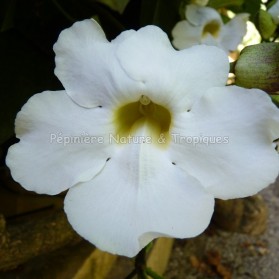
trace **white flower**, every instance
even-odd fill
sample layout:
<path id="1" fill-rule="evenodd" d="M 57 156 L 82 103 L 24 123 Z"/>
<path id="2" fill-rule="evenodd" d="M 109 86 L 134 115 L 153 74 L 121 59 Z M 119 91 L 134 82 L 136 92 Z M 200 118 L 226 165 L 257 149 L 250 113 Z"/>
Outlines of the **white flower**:
<path id="1" fill-rule="evenodd" d="M 84 20 L 63 31 L 54 47 L 56 54 L 56 72 L 66 91 L 47 91 L 33 96 L 18 114 L 16 121 L 16 133 L 20 141 L 9 149 L 7 163 L 15 180 L 29 190 L 53 195 L 69 189 L 65 199 L 65 209 L 70 223 L 77 232 L 103 250 L 127 256 L 134 256 L 149 242 L 156 237 L 163 236 L 182 238 L 196 236 L 208 226 L 214 208 L 214 197 L 226 199 L 253 195 L 276 179 L 279 166 L 278 154 L 274 149 L 273 140 L 279 137 L 279 113 L 266 94 L 259 90 L 250 90 L 232 86 L 225 87 L 229 66 L 226 54 L 216 47 L 198 46 L 182 51 L 174 51 L 165 32 L 154 26 L 148 26 L 136 31 L 125 31 L 112 42 L 108 42 L 100 26 L 93 20 Z M 116 143 L 117 135 L 122 143 Z"/>
<path id="2" fill-rule="evenodd" d="M 268 13 L 271 15 L 274 22 L 274 23 L 278 25 L 279 23 L 279 1 L 277 0 L 273 6 L 269 9 L 268 8 Z"/>
<path id="3" fill-rule="evenodd" d="M 221 16 L 214 8 L 191 5 L 186 6 L 185 12 L 186 20 L 183 20 L 177 23 L 172 31 L 173 41 L 173 45 L 178 49 L 182 49 L 190 47 L 194 45 L 202 44 L 218 46 L 228 52 L 236 50 L 237 47 L 241 42 L 246 32 L 246 23 L 250 15 L 245 13 L 238 14 L 231 20 L 227 24 L 223 24 Z"/>

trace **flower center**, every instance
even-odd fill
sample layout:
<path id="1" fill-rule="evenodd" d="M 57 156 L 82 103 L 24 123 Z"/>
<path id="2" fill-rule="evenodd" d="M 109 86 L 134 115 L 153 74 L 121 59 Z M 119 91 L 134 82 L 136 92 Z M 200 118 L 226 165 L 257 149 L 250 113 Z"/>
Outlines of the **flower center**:
<path id="1" fill-rule="evenodd" d="M 120 107 L 115 111 L 114 120 L 116 128 L 116 137 L 120 139 L 120 143 L 126 143 L 128 138 L 130 142 L 137 139 L 131 139 L 131 137 L 139 137 L 136 134 L 140 128 L 144 128 L 143 134 L 141 135 L 142 139 L 141 142 L 145 142 L 144 141 L 158 144 L 162 146 L 166 146 L 170 140 L 170 136 L 169 132 L 171 123 L 171 115 L 168 109 L 151 101 L 149 97 L 145 95 L 142 95 L 139 100 L 140 101 L 130 103 Z"/>
<path id="2" fill-rule="evenodd" d="M 220 23 L 218 21 L 214 20 L 212 21 L 211 21 L 205 25 L 203 30 L 202 35 L 204 38 L 207 34 L 211 34 L 213 37 L 217 38 L 219 36 L 220 28 Z"/>

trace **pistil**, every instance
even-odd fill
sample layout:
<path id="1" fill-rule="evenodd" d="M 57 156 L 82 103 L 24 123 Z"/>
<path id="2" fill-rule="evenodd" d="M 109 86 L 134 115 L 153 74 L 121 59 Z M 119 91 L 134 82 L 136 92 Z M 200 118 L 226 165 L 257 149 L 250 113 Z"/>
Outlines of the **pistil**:
<path id="1" fill-rule="evenodd" d="M 149 99 L 150 98 L 145 95 L 141 95 L 140 100 L 139 98 L 139 102 L 143 105 L 145 105 L 145 106 L 150 104 L 151 100 Z"/>

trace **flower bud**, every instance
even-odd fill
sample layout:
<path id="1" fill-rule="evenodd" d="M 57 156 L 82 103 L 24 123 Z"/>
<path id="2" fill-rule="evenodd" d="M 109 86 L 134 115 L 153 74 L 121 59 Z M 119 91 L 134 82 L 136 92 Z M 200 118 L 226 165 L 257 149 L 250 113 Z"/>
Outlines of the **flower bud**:
<path id="1" fill-rule="evenodd" d="M 236 76 L 235 80 L 235 84 L 242 87 L 249 88 L 258 88 L 264 90 L 268 92 L 275 92 L 279 91 L 279 43 L 264 43 L 256 45 L 248 46 L 241 51 L 239 59 L 236 62 L 234 68 L 234 72 Z"/>
<path id="2" fill-rule="evenodd" d="M 256 21 L 256 25 L 263 39 L 269 39 L 274 33 L 276 29 L 276 25 L 273 20 L 271 15 L 267 12 L 263 10 L 260 10 L 257 16 Z"/>

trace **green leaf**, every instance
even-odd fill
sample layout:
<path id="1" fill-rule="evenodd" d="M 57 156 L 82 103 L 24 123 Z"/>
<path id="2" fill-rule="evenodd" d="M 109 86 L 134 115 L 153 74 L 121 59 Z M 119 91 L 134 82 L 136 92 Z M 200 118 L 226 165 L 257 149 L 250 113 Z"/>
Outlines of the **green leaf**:
<path id="1" fill-rule="evenodd" d="M 244 1 L 245 0 L 223 0 L 225 1 L 221 0 L 210 0 L 208 4 L 208 6 L 212 7 L 213 8 L 218 9 L 223 7 L 234 6 L 239 6 L 243 5 Z"/>
<path id="2" fill-rule="evenodd" d="M 279 106 L 279 95 L 270 95 L 271 98 L 274 103 L 278 106 Z"/>
<path id="3" fill-rule="evenodd" d="M 55 8 L 60 14 L 62 16 L 72 23 L 75 21 L 82 20 L 86 18 L 98 18 L 101 25 L 105 32 L 108 39 L 112 39 L 116 37 L 121 32 L 126 29 L 122 22 L 120 13 L 112 9 L 108 6 L 96 0 L 71 0 L 73 1 L 65 0 L 52 0 Z"/>
<path id="4" fill-rule="evenodd" d="M 242 5 L 238 6 L 229 6 L 229 9 L 235 13 L 249 13 L 250 15 L 249 21 L 255 22 L 255 17 L 259 10 L 260 10 L 261 4 L 261 0 L 243 0 L 242 3 L 243 1 Z"/>
<path id="5" fill-rule="evenodd" d="M 129 1 L 130 0 L 96 0 L 99 2 L 104 4 L 108 6 L 112 9 L 119 12 L 119 13 L 123 13 L 124 10 Z"/>
<path id="6" fill-rule="evenodd" d="M 245 0 L 245 1 L 242 7 L 243 7 L 243 12 L 246 12 L 250 14 L 250 20 L 254 22 L 255 21 L 255 17 L 258 12 L 259 12 L 261 5 L 261 0 Z"/>
<path id="7" fill-rule="evenodd" d="M 151 24 L 157 25 L 170 35 L 172 30 L 174 26 L 180 19 L 179 12 L 180 0 L 142 0 L 140 25 L 145 26 Z"/>
<path id="8" fill-rule="evenodd" d="M 93 12 L 94 10 L 94 14 L 98 16 L 101 25 L 105 32 L 107 37 L 110 39 L 114 38 L 126 29 L 122 22 L 121 21 L 119 13 L 116 12 L 112 10 L 108 7 L 102 4 L 92 1 L 88 1 L 90 9 L 91 7 Z"/>
<path id="9" fill-rule="evenodd" d="M 3 32 L 8 30 L 14 27 L 14 21 L 16 6 L 16 0 L 10 0 L 8 1 L 3 1 L 1 6 L 0 19 L 2 16 L 3 18 L 3 19 L 1 23 L 0 32 Z M 3 12 L 3 15 L 1 15 L 2 14 Z"/>
<path id="10" fill-rule="evenodd" d="M 145 270 L 145 273 L 150 277 L 154 279 L 164 279 L 163 277 L 159 275 L 150 268 L 147 267 Z"/>
<path id="11" fill-rule="evenodd" d="M 266 11 L 262 10 L 260 10 L 256 17 L 256 21 L 255 19 L 256 26 L 260 33 L 263 39 L 268 40 L 274 33 L 277 27 L 273 20 L 271 15 Z"/>
<path id="12" fill-rule="evenodd" d="M 271 8 L 277 1 L 278 0 L 271 0 L 273 1 L 268 1 L 268 3 L 266 3 L 266 6 L 267 10 Z"/>

